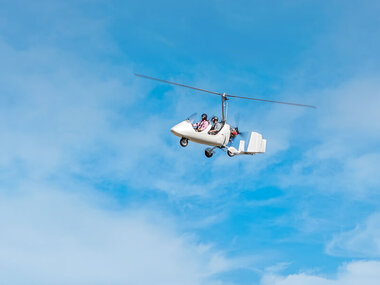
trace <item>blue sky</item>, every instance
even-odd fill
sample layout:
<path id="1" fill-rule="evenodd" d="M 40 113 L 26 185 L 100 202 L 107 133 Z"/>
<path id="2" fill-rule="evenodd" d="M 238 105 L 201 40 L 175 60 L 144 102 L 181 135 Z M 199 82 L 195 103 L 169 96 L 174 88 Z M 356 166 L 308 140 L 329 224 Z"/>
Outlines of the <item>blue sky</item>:
<path id="1" fill-rule="evenodd" d="M 0 1 L 0 278 L 3 284 L 272 284 L 378 284 L 380 268 L 379 140 L 380 136 L 379 16 L 380 6 L 376 1 L 213 1 L 32 1 Z M 204 155 L 204 147 L 194 144 L 182 149 L 169 128 L 193 113 L 219 114 L 220 106 L 219 98 L 136 78 L 134 72 L 141 73 L 216 91 L 247 96 L 317 105 L 319 109 L 313 110 L 270 104 L 229 100 L 229 119 L 240 116 L 240 129 L 259 131 L 267 140 L 267 154 L 251 157 L 229 157 L 221 151 L 208 160 Z"/>

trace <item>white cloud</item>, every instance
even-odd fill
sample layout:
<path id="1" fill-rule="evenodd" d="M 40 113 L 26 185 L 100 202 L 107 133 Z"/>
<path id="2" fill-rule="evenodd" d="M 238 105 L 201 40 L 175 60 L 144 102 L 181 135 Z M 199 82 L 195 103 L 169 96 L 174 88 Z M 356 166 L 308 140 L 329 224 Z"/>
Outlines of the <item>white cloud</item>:
<path id="1" fill-rule="evenodd" d="M 173 180 L 186 174 L 187 168 L 178 162 L 171 166 L 176 150 L 172 151 L 164 140 L 168 122 L 153 115 L 137 121 L 138 127 L 131 127 L 138 112 L 133 110 L 135 99 L 147 93 L 136 83 L 123 84 L 118 75 L 105 79 L 99 72 L 91 71 L 85 63 L 78 64 L 70 60 L 71 55 L 57 49 L 32 48 L 19 51 L 2 42 L 0 47 L 2 62 L 1 77 L 0 132 L 1 143 L 0 154 L 0 274 L 2 283 L 10 284 L 213 284 L 215 274 L 234 268 L 235 264 L 209 245 L 205 245 L 176 228 L 176 221 L 171 220 L 170 214 L 158 209 L 131 209 L 127 211 L 114 210 L 112 205 L 105 205 L 99 200 L 108 199 L 89 186 L 93 180 L 122 181 L 120 185 L 131 182 L 135 187 L 150 186 L 161 179 L 165 167 L 175 167 L 177 172 Z M 177 184 L 171 184 L 170 189 L 163 189 L 175 195 L 175 189 L 182 190 Z M 152 154 L 158 162 L 151 164 Z"/>
<path id="2" fill-rule="evenodd" d="M 17 193 L 9 194 L 0 193 L 0 274 L 3 284 L 166 284 L 212 284 L 212 275 L 231 268 L 233 264 L 210 246 L 199 244 L 195 239 L 177 232 L 173 221 L 160 215 L 157 211 L 144 209 L 123 211 L 111 210 L 104 202 L 105 197 L 99 196 L 82 188 L 79 195 L 61 191 L 47 185 L 43 186 L 28 183 L 23 186 L 27 191 L 20 189 Z M 89 194 L 93 198 L 85 198 Z"/>
<path id="3" fill-rule="evenodd" d="M 318 95 L 322 98 L 319 104 L 314 125 L 310 130 L 310 135 L 316 143 L 310 146 L 301 159 L 295 162 L 289 172 L 280 179 L 280 185 L 310 185 L 315 186 L 323 192 L 341 192 L 350 193 L 351 197 L 356 198 L 360 197 L 365 199 L 374 194 L 380 186 L 380 182 L 376 175 L 380 170 L 377 162 L 380 157 L 380 153 L 377 148 L 380 131 L 379 125 L 380 115 L 378 108 L 380 104 L 380 88 L 378 77 L 352 80 L 336 88 L 324 91 Z"/>
<path id="4" fill-rule="evenodd" d="M 317 285 L 363 285 L 361 284 L 370 285 L 376 285 L 380 279 L 380 262 L 376 261 L 358 261 L 346 264 L 339 269 L 336 277 L 332 278 L 304 273 L 295 274 L 283 276 L 268 274 L 263 277 L 260 284 L 263 285 L 296 285 L 300 284 Z"/>
<path id="5" fill-rule="evenodd" d="M 326 249 L 327 253 L 332 255 L 353 257 L 376 258 L 380 258 L 380 213 L 375 213 L 368 217 L 367 220 L 360 224 L 359 224 L 352 230 L 335 235 L 333 239 L 327 244 Z"/>
<path id="6" fill-rule="evenodd" d="M 6 284 L 110 284 L 210 284 L 213 275 L 236 267 L 235 263 L 207 245 L 203 245 L 176 230 L 174 221 L 161 216 L 166 214 L 152 209 L 121 211 L 102 208 L 88 201 L 88 196 L 98 196 L 93 189 L 83 189 L 83 184 L 74 182 L 72 175 L 91 182 L 104 180 L 122 185 L 161 190 L 173 197 L 193 195 L 217 199 L 216 195 L 208 195 L 211 187 L 221 193 L 232 193 L 246 182 L 245 177 L 261 179 L 259 172 L 283 159 L 276 154 L 287 151 L 301 135 L 317 142 L 280 184 L 317 186 L 333 191 L 332 186 L 366 194 L 380 185 L 377 179 L 379 152 L 366 146 L 377 143 L 379 130 L 377 109 L 379 96 L 377 79 L 356 81 L 326 92 L 316 113 L 320 117 L 307 136 L 292 126 L 302 119 L 302 110 L 280 109 L 273 105 L 270 112 L 259 111 L 250 118 L 245 127 L 263 132 L 264 137 L 268 139 L 268 153 L 263 156 L 239 158 L 215 157 L 215 162 L 201 160 L 203 150 L 173 148 L 168 139 L 171 120 L 152 114 L 142 117 L 136 100 L 148 94 L 143 81 L 130 79 L 131 69 L 87 62 L 80 54 L 71 54 L 68 50 L 79 48 L 73 43 L 87 41 L 96 51 L 114 49 L 113 40 L 99 40 L 98 35 L 104 36 L 106 19 L 94 20 L 85 18 L 78 14 L 78 20 L 64 18 L 74 10 L 70 6 L 66 13 L 49 13 L 48 19 L 57 19 L 53 28 L 44 24 L 42 44 L 32 35 L 20 49 L 0 39 L 0 94 L 0 228 L 0 276 Z M 366 276 L 360 275 L 357 271 L 379 266 L 370 262 L 350 264 L 342 268 L 336 279 L 304 274 L 285 276 L 268 275 L 263 278 L 263 284 L 294 284 L 298 283 L 339 284 L 345 280 L 365 280 Z M 359 230 L 347 234 L 335 238 L 345 249 L 377 239 L 361 237 Z M 176 104 L 177 114 L 185 112 L 184 108 L 207 108 L 208 102 L 188 98 Z M 188 222 L 200 227 L 222 220 L 224 212 L 201 220 Z M 377 223 L 370 222 L 362 231 L 373 237 Z M 320 226 L 319 219 L 310 224 L 310 216 L 300 217 L 309 222 L 310 231 Z M 327 167 L 332 163 L 341 166 L 336 172 Z M 201 83 L 207 81 L 205 77 L 199 80 L 199 87 L 208 87 Z M 194 175 L 199 169 L 206 177 Z M 57 42 L 58 35 L 64 37 Z M 371 243 L 372 250 L 377 244 Z"/>
<path id="7" fill-rule="evenodd" d="M 209 180 L 206 187 L 191 172 L 200 169 L 210 168 L 210 163 L 217 165 L 213 172 L 226 171 L 226 163 L 237 163 L 242 160 L 231 160 L 220 165 L 216 155 L 215 160 L 204 160 L 204 147 L 194 144 L 183 150 L 168 130 L 174 124 L 173 117 L 178 116 L 173 105 L 173 116 L 160 114 L 160 105 L 155 105 L 152 112 L 151 100 L 145 100 L 149 93 L 146 82 L 134 77 L 131 69 L 98 64 L 98 69 L 93 69 L 92 64 L 79 59 L 76 55 L 54 47 L 33 46 L 20 51 L 4 41 L 0 41 L 0 55 L 3 60 L 0 72 L 0 91 L 3 95 L 0 99 L 0 137 L 1 141 L 0 156 L 0 178 L 4 181 L 17 181 L 17 175 L 25 175 L 38 179 L 66 177 L 73 174 L 79 177 L 93 181 L 105 178 L 135 188 L 148 188 L 162 191 L 173 197 L 196 196 L 207 196 L 208 192 L 219 187 L 231 178 L 218 174 L 214 180 L 210 176 L 204 177 Z M 178 113 L 190 113 L 182 109 L 184 103 L 180 101 Z M 197 100 L 186 98 L 185 102 L 190 102 L 194 108 Z M 109 69 L 109 73 L 104 74 L 103 69 Z M 222 153 L 223 159 L 228 160 L 226 155 Z M 145 180 L 137 177 L 150 177 Z M 164 102 L 177 102 L 170 100 Z"/>
<path id="8" fill-rule="evenodd" d="M 184 156 L 180 161 L 176 155 L 181 148 L 177 145 L 174 149 L 165 141 L 169 133 L 170 123 L 168 119 L 144 111 L 147 115 L 142 118 L 139 109 L 145 104 L 140 104 L 138 100 L 147 95 L 147 90 L 141 86 L 145 82 L 129 79 L 134 75 L 130 69 L 120 70 L 106 66 L 102 67 L 111 69 L 110 74 L 104 75 L 102 71 L 93 70 L 90 63 L 76 61 L 76 56 L 56 48 L 31 47 L 20 51 L 0 40 L 0 51 L 3 66 L 0 70 L 1 95 L 0 102 L 0 137 L 1 141 L 0 156 L 0 177 L 4 181 L 17 180 L 17 175 L 25 175 L 38 179 L 44 179 L 51 176 L 74 174 L 89 179 L 101 179 L 105 177 L 110 180 L 120 181 L 138 187 L 151 186 L 157 180 L 158 189 L 173 195 L 192 195 L 196 192 L 178 191 L 178 187 L 160 187 L 163 172 L 170 172 L 172 181 L 180 181 L 194 163 L 190 156 Z M 150 179 L 135 179 L 147 175 Z"/>
<path id="9" fill-rule="evenodd" d="M 8 284 L 214 284 L 214 275 L 237 266 L 237 262 L 225 258 L 223 254 L 187 235 L 183 228 L 176 230 L 176 221 L 171 220 L 169 212 L 164 212 L 160 209 L 131 209 L 127 211 L 115 211 L 112 206 L 93 201 L 107 198 L 98 196 L 97 191 L 90 186 L 93 182 L 105 180 L 119 185 L 132 184 L 135 188 L 144 187 L 157 188 L 172 195 L 203 195 L 201 186 L 190 187 L 194 179 L 182 180 L 197 163 L 189 156 L 180 158 L 176 155 L 180 148 L 172 149 L 166 141 L 169 121 L 153 114 L 142 118 L 136 100 L 148 91 L 124 75 L 133 73 L 112 69 L 109 76 L 91 68 L 91 64 L 77 61 L 77 57 L 58 48 L 29 47 L 19 50 L 0 40 L 0 57 L 2 61 L 0 75 L 0 142 L 0 271 L 1 281 Z M 174 174 L 162 180 L 166 172 Z M 195 225 L 203 221 L 190 221 Z"/>

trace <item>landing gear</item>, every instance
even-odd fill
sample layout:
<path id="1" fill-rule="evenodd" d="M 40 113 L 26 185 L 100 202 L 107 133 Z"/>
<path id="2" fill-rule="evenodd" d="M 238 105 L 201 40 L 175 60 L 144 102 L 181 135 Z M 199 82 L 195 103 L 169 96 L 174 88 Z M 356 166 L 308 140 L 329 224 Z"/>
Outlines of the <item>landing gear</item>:
<path id="1" fill-rule="evenodd" d="M 188 144 L 188 139 L 186 138 L 181 138 L 180 140 L 180 144 L 182 147 L 186 147 Z"/>
<path id="2" fill-rule="evenodd" d="M 233 157 L 235 154 L 228 150 L 227 151 L 228 156 Z"/>
<path id="3" fill-rule="evenodd" d="M 209 148 L 208 147 L 205 151 L 205 156 L 209 158 L 211 158 L 213 155 L 214 154 L 213 149 Z"/>

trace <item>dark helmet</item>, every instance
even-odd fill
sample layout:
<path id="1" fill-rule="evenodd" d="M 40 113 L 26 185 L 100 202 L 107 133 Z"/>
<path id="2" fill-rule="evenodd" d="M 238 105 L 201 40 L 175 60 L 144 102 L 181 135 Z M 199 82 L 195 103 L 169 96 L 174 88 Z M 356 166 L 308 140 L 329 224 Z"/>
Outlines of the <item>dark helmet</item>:
<path id="1" fill-rule="evenodd" d="M 202 120 L 207 120 L 207 114 L 203 113 L 201 116 Z"/>
<path id="2" fill-rule="evenodd" d="M 215 120 L 218 121 L 218 117 L 217 116 L 213 116 L 211 120 L 213 123 Z"/>

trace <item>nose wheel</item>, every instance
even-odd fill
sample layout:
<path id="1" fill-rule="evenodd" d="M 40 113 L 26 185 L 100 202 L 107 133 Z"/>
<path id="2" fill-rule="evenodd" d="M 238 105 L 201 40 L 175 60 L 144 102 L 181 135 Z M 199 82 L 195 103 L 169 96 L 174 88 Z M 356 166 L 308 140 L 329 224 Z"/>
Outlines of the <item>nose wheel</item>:
<path id="1" fill-rule="evenodd" d="M 209 148 L 208 147 L 205 151 L 205 156 L 209 158 L 211 158 L 213 155 L 214 154 L 213 149 Z"/>
<path id="2" fill-rule="evenodd" d="M 182 147 L 186 147 L 188 144 L 188 139 L 186 138 L 181 138 L 180 140 L 180 144 Z"/>

